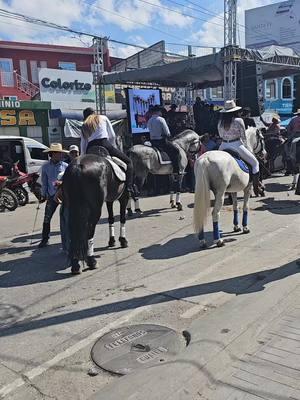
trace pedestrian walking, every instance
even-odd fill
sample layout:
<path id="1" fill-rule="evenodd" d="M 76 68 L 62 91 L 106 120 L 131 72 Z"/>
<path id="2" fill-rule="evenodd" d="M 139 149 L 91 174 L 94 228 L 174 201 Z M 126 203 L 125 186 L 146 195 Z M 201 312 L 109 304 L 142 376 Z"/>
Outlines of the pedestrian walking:
<path id="1" fill-rule="evenodd" d="M 50 232 L 50 226 L 51 220 L 57 208 L 59 203 L 55 199 L 58 183 L 60 180 L 68 165 L 63 159 L 64 155 L 68 153 L 68 151 L 63 149 L 61 143 L 52 143 L 48 149 L 44 151 L 44 152 L 49 154 L 50 160 L 42 166 L 42 171 L 41 175 L 42 183 L 41 198 L 40 202 L 46 202 L 45 212 L 44 217 L 42 235 L 42 239 L 39 245 L 39 249 L 47 246 L 49 240 Z"/>

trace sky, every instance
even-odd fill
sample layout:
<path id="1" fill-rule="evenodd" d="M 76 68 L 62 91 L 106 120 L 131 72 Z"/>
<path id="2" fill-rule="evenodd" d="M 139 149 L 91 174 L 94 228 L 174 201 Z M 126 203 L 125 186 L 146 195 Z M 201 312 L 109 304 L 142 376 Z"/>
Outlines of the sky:
<path id="1" fill-rule="evenodd" d="M 168 50 L 180 54 L 187 54 L 187 45 L 214 47 L 223 47 L 223 0 L 90 0 L 0 0 L 0 9 L 16 12 L 52 22 L 85 32 L 147 47 L 152 44 L 161 40 L 166 40 Z M 15 20 L 8 19 L 0 16 L 0 40 L 7 40 L 27 42 L 87 46 L 91 45 L 91 39 L 85 36 L 80 36 L 50 29 Z M 278 2 L 274 0 L 238 0 L 238 23 L 244 25 L 244 10 Z M 112 55 L 124 58 L 136 53 L 139 49 L 129 46 L 121 46 L 110 43 L 110 51 Z M 245 30 L 241 25 L 238 30 L 238 43 L 244 47 Z M 192 52 L 200 55 L 209 50 L 197 48 Z"/>

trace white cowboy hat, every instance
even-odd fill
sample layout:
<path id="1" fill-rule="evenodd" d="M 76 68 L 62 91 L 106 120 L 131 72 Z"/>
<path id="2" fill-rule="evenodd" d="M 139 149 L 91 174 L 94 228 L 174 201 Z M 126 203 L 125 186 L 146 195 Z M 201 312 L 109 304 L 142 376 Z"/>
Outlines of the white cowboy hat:
<path id="1" fill-rule="evenodd" d="M 296 115 L 300 114 L 300 108 L 298 109 L 297 110 L 294 114 L 295 115 Z"/>
<path id="2" fill-rule="evenodd" d="M 63 149 L 61 144 L 59 143 L 51 143 L 50 147 L 42 152 L 45 152 L 43 153 L 56 152 L 65 153 L 69 153 L 68 151 Z"/>
<path id="3" fill-rule="evenodd" d="M 272 119 L 276 119 L 280 124 L 281 120 L 280 117 L 278 115 L 274 115 L 273 114 Z"/>
<path id="4" fill-rule="evenodd" d="M 242 107 L 236 105 L 235 101 L 233 100 L 227 100 L 224 105 L 224 108 L 219 112 L 223 113 L 227 113 L 237 111 L 242 109 Z"/>
<path id="5" fill-rule="evenodd" d="M 76 145 L 71 145 L 69 148 L 69 152 L 75 151 L 79 152 L 79 147 Z"/>

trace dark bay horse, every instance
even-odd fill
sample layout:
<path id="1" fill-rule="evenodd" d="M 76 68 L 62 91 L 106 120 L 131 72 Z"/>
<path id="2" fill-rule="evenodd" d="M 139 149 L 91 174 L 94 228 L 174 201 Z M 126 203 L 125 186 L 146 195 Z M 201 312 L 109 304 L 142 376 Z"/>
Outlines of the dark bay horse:
<path id="1" fill-rule="evenodd" d="M 119 199 L 120 205 L 120 235 L 119 239 L 121 247 L 127 247 L 128 243 L 126 237 L 125 227 L 126 217 L 126 206 L 128 202 L 128 193 L 125 189 L 125 183 L 119 180 L 116 176 L 110 163 L 103 155 L 95 154 L 88 154 L 80 157 L 72 162 L 67 169 L 63 178 L 63 196 L 65 204 L 68 210 L 69 220 L 70 247 L 69 254 L 71 261 L 71 266 L 72 274 L 76 274 L 80 273 L 80 267 L 79 260 L 83 260 L 87 261 L 87 266 L 91 269 L 96 268 L 96 260 L 94 256 L 93 241 L 96 226 L 101 216 L 103 202 L 107 203 L 109 227 L 109 240 L 108 247 L 115 246 L 114 226 L 113 202 Z"/>

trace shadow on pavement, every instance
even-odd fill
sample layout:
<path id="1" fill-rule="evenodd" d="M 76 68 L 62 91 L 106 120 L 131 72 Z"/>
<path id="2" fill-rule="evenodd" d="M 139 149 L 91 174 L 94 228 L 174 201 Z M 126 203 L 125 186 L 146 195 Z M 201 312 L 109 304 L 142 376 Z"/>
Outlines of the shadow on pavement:
<path id="1" fill-rule="evenodd" d="M 34 249 L 33 246 L 27 247 L 12 248 L 6 249 L 14 253 L 24 251 L 33 248 L 33 251 L 29 256 L 14 260 L 0 261 L 0 272 L 6 272 L 0 276 L 0 288 L 4 288 L 30 285 L 37 283 L 55 281 L 65 279 L 71 276 L 70 273 L 59 273 L 57 272 L 68 268 L 68 264 L 65 255 L 60 252 L 60 244 L 54 244 L 42 249 Z"/>
<path id="2" fill-rule="evenodd" d="M 267 192 L 286 192 L 289 190 L 290 184 L 285 184 L 279 183 L 275 182 L 277 183 L 266 183 L 265 186 Z"/>
<path id="3" fill-rule="evenodd" d="M 298 260 L 296 260 L 280 267 L 269 270 L 265 270 L 250 274 L 237 276 L 232 278 L 209 282 L 165 291 L 102 305 L 58 315 L 18 323 L 3 329 L 0 332 L 1 337 L 13 335 L 28 331 L 32 331 L 46 327 L 58 325 L 72 321 L 85 319 L 102 315 L 140 308 L 146 305 L 152 305 L 175 301 L 179 299 L 189 298 L 212 293 L 222 292 L 231 294 L 240 295 L 262 291 L 266 285 L 272 282 L 280 280 L 300 272 Z M 56 272 L 52 270 L 53 275 Z"/>
<path id="4" fill-rule="evenodd" d="M 261 206 L 255 207 L 255 211 L 266 211 L 266 210 L 274 214 L 285 215 L 298 214 L 299 212 L 300 205 L 300 201 L 294 200 L 276 200 L 272 197 L 273 198 L 263 198 L 258 200 L 256 204 L 263 203 Z"/>

